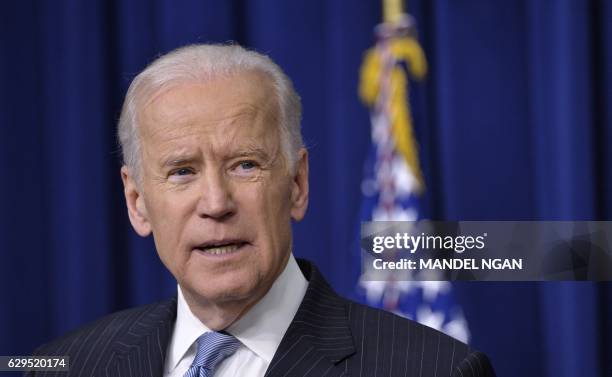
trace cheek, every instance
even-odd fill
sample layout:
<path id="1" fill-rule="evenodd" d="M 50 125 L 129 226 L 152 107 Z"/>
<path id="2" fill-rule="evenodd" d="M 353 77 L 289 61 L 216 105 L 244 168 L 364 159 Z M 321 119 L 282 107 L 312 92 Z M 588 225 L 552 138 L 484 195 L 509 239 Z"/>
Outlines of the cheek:
<path id="1" fill-rule="evenodd" d="M 163 195 L 151 195 L 147 201 L 147 208 L 155 242 L 160 253 L 167 254 L 173 252 L 180 244 L 180 240 L 193 206 L 187 196 L 183 197 L 166 193 Z"/>
<path id="2" fill-rule="evenodd" d="M 269 246 L 273 251 L 268 255 L 273 258 L 278 258 L 278 253 L 283 254 L 289 247 L 291 228 L 291 219 L 290 212 L 291 208 L 290 195 L 288 189 L 288 185 L 276 184 L 270 184 L 261 194 L 259 202 L 261 204 L 258 210 L 263 216 L 259 216 L 261 229 L 267 236 L 268 240 L 271 244 Z"/>
<path id="3" fill-rule="evenodd" d="M 240 195 L 241 207 L 246 210 L 249 218 L 263 220 L 263 225 L 270 227 L 290 220 L 290 210 L 291 206 L 288 185 L 276 183 L 272 179 L 267 182 L 260 182 L 255 186 L 247 189 Z M 275 229 L 271 229 L 273 233 Z"/>
<path id="4" fill-rule="evenodd" d="M 178 219 L 185 216 L 193 211 L 195 201 L 197 201 L 195 190 L 174 191 L 166 188 L 153 186 L 151 190 L 146 190 L 145 201 L 152 221 L 162 226 L 173 223 Z"/>

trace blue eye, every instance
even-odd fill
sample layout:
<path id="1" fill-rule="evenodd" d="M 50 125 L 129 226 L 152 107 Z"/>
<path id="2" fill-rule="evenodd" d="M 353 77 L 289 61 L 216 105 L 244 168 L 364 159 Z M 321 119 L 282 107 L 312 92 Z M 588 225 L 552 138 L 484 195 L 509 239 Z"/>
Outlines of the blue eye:
<path id="1" fill-rule="evenodd" d="M 240 167 L 245 170 L 250 170 L 256 167 L 255 163 L 251 161 L 244 161 L 239 164 Z"/>
<path id="2" fill-rule="evenodd" d="M 172 173 L 171 171 L 171 175 L 183 176 L 193 174 L 193 172 L 191 169 L 187 168 L 182 168 L 175 170 Z"/>

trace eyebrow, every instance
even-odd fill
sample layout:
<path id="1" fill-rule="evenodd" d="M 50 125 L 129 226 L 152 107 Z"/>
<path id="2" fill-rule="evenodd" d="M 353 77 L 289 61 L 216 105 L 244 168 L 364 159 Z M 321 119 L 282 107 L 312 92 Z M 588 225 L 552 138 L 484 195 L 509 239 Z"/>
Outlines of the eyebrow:
<path id="1" fill-rule="evenodd" d="M 197 155 L 181 154 L 172 154 L 163 158 L 161 162 L 161 167 L 175 167 L 184 165 L 192 162 L 198 159 Z"/>
<path id="2" fill-rule="evenodd" d="M 273 158 L 266 149 L 254 146 L 249 146 L 238 149 L 238 151 L 227 153 L 227 158 L 237 158 L 255 156 L 263 160 L 268 161 Z M 199 160 L 198 156 L 194 154 L 182 153 L 177 153 L 175 154 L 171 154 L 161 160 L 161 166 L 165 168 L 182 166 L 193 162 Z"/>
<path id="3" fill-rule="evenodd" d="M 234 158 L 237 157 L 246 157 L 254 155 L 259 157 L 260 158 L 265 159 L 269 159 L 270 157 L 268 151 L 262 148 L 258 147 L 245 147 L 247 148 L 242 148 L 235 152 L 230 153 L 230 156 Z"/>

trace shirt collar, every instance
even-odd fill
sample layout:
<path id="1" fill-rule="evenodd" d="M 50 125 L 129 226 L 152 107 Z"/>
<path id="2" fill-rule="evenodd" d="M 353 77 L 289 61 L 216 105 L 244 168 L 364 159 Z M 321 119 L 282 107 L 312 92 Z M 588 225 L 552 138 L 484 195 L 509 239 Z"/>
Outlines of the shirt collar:
<path id="1" fill-rule="evenodd" d="M 174 370 L 185 355 L 200 335 L 211 330 L 200 321 L 191 311 L 184 297 L 180 285 L 177 288 L 177 315 L 173 333 L 169 345 L 169 351 L 167 354 L 168 359 L 166 365 L 170 367 L 170 370 Z"/>
<path id="2" fill-rule="evenodd" d="M 225 330 L 231 334 L 258 356 L 269 363 L 272 359 L 284 335 L 295 315 L 305 294 L 308 284 L 301 271 L 293 255 L 291 253 L 289 260 L 283 271 L 276 280 L 263 298 L 236 322 Z M 171 370 L 175 368 L 200 335 L 210 330 L 192 313 L 185 299 L 179 285 L 178 290 L 177 317 L 169 347 L 168 360 Z"/>

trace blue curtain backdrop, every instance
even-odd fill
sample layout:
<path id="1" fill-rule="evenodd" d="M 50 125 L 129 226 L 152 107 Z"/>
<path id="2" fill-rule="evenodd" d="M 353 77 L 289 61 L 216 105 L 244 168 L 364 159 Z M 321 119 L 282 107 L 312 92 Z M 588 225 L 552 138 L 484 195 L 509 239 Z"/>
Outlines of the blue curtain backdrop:
<path id="1" fill-rule="evenodd" d="M 271 55 L 293 79 L 304 104 L 303 128 L 311 159 L 311 205 L 305 221 L 295 227 L 295 254 L 315 260 L 338 292 L 351 296 L 357 276 L 354 266 L 355 222 L 358 218 L 362 164 L 369 142 L 369 115 L 357 100 L 358 69 L 364 52 L 373 42 L 372 29 L 381 18 L 381 1 L 299 0 L 170 1 L 164 0 L 0 1 L 0 355 L 28 354 L 37 345 L 104 314 L 173 295 L 176 285 L 158 260 L 151 239 L 140 239 L 130 228 L 123 202 L 118 150 L 114 134 L 122 98 L 132 77 L 157 55 L 187 43 L 235 41 Z M 427 185 L 426 206 L 437 220 L 612 220 L 612 77 L 612 2 L 555 0 L 545 1 L 452 1 L 410 0 L 410 10 L 417 18 L 421 40 L 432 68 L 426 82 L 413 86 L 413 104 Z M 457 284 L 459 299 L 469 322 L 474 346 L 490 354 L 500 376 L 612 376 L 612 287 L 605 283 L 470 283 Z"/>

